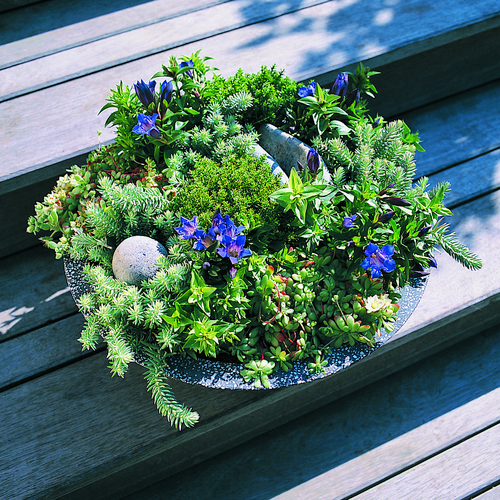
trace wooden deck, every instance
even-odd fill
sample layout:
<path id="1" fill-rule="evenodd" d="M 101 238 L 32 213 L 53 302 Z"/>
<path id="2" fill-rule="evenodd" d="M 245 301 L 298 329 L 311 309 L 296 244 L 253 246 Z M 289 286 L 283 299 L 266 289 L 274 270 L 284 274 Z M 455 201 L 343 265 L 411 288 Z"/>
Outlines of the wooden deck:
<path id="1" fill-rule="evenodd" d="M 55 498 L 130 499 L 382 499 L 500 499 L 500 269 L 497 263 L 500 235 L 500 64 L 500 8 L 497 0 L 382 1 L 364 0 L 211 1 L 171 2 L 166 0 L 110 2 L 49 0 L 37 3 L 19 0 L 12 11 L 0 3 L 0 211 L 4 228 L 0 244 L 0 499 Z M 154 74 L 170 54 L 188 54 L 201 48 L 226 75 L 241 67 L 248 72 L 276 62 L 293 78 L 330 83 L 338 72 L 360 61 L 383 72 L 376 83 L 379 93 L 373 108 L 387 116 L 401 117 L 421 135 L 426 153 L 417 155 L 418 174 L 429 176 L 432 184 L 449 179 L 453 189 L 447 201 L 454 213 L 453 229 L 484 261 L 484 269 L 471 273 L 442 253 L 420 305 L 403 330 L 388 344 L 363 361 L 325 380 L 275 391 L 229 392 L 171 382 L 177 397 L 200 412 L 201 421 L 195 428 L 177 433 L 158 415 L 137 365 L 122 380 L 110 377 L 104 350 L 82 354 L 77 339 L 83 323 L 68 290 L 60 262 L 25 231 L 26 218 L 68 166 L 82 161 L 97 144 L 96 130 L 102 130 L 105 117 L 97 115 L 109 89 L 121 80 L 129 84 Z M 100 140 L 111 141 L 112 131 L 104 130 Z"/>

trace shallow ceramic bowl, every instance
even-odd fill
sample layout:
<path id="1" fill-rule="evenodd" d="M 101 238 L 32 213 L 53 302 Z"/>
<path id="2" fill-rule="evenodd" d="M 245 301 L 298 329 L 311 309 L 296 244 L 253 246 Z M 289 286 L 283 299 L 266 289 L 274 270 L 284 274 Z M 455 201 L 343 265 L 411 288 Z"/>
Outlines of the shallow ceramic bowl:
<path id="1" fill-rule="evenodd" d="M 397 333 L 415 310 L 424 292 L 427 282 L 427 278 L 416 278 L 400 292 L 402 296 L 398 303 L 400 307 L 394 329 L 390 334 L 384 331 L 373 348 L 359 343 L 353 346 L 345 345 L 333 350 L 326 357 L 327 364 L 323 373 L 310 373 L 307 365 L 310 360 L 298 360 L 293 363 L 293 368 L 286 372 L 280 370 L 269 376 L 270 388 L 274 389 L 314 381 L 334 374 L 361 360 L 378 349 Z M 188 356 L 174 355 L 168 358 L 168 363 L 165 368 L 167 376 L 187 383 L 196 384 L 212 388 L 227 389 L 252 390 L 256 389 L 252 381 L 246 383 L 239 373 L 246 367 L 241 363 L 222 362 L 203 359 L 195 360 Z M 69 286 L 76 303 L 82 294 L 92 291 L 83 272 L 84 262 L 65 258 L 64 263 L 64 269 Z M 135 359 L 140 365 L 144 359 L 139 353 Z"/>

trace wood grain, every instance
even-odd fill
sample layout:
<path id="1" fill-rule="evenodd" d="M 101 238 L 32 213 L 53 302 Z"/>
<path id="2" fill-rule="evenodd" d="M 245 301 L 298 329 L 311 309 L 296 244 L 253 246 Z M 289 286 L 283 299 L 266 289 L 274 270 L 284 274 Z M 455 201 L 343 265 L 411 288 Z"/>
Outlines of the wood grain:
<path id="1" fill-rule="evenodd" d="M 418 131 L 425 153 L 416 152 L 417 176 L 428 175 L 483 155 L 500 147 L 500 136 L 493 131 L 500 129 L 500 79 L 490 84 L 440 100 L 424 107 L 404 114 L 403 118 L 413 131 Z"/>
<path id="2" fill-rule="evenodd" d="M 0 259 L 0 273 L 2 285 L 0 289 L 0 343 L 16 335 L 29 331 L 77 312 L 75 305 L 66 281 L 61 260 L 55 261 L 53 251 L 37 246 L 31 249 Z"/>
<path id="3" fill-rule="evenodd" d="M 233 74 L 240 66 L 246 71 L 258 71 L 262 64 L 271 65 L 277 62 L 292 77 L 299 80 L 318 77 L 362 59 L 367 60 L 382 52 L 390 54 L 397 45 L 409 45 L 412 40 L 424 38 L 454 27 L 459 28 L 468 22 L 479 21 L 486 16 L 489 24 L 492 10 L 491 0 L 473 7 L 464 1 L 458 2 L 447 1 L 432 5 L 433 16 L 428 21 L 425 16 L 429 9 L 410 10 L 405 2 L 390 8 L 392 20 L 381 24 L 378 4 L 367 1 L 360 2 L 344 2 L 330 2 L 293 13 L 268 22 L 258 23 L 173 50 L 176 55 L 187 54 L 203 48 L 205 53 L 215 58 L 215 63 L 223 69 L 223 74 Z M 20 173 L 24 174 L 46 168 L 56 161 L 61 161 L 97 147 L 97 130 L 102 128 L 105 118 L 96 114 L 103 104 L 110 87 L 121 80 L 130 85 L 139 78 L 147 78 L 161 67 L 169 54 L 160 53 L 48 88 L 0 104 L 0 111 L 5 123 L 13 124 L 0 132 L 0 153 L 4 159 L 0 172 L 0 181 L 12 180 Z M 369 26 L 371 43 L 366 45 L 367 33 L 357 36 L 355 28 L 361 25 Z M 495 78 L 497 60 L 489 58 L 491 63 L 486 65 L 489 79 Z M 103 130 L 102 141 L 109 141 L 113 138 L 112 130 Z M 434 78 L 443 78 L 442 72 L 436 68 Z M 453 60 L 453 48 L 449 47 L 448 59 Z M 9 186 L 10 190 L 23 187 L 14 183 Z M 393 96 L 387 95 L 385 102 L 391 103 Z M 412 83 L 400 80 L 405 88 Z M 411 100 L 406 98 L 405 103 L 411 108 Z M 36 155 L 30 154 L 35 145 Z M 350 26 L 348 37 L 345 29 Z M 419 99 L 425 92 L 419 91 Z"/>
<path id="4" fill-rule="evenodd" d="M 500 481 L 500 469 L 497 464 L 500 456 L 500 423 L 474 436 L 442 453 L 403 473 L 353 498 L 357 500 L 378 500 L 382 498 L 389 500 L 407 500 L 418 498 L 439 498 L 443 500 L 454 500 L 458 498 L 468 498 L 492 484 Z"/>
<path id="5" fill-rule="evenodd" d="M 250 7 L 246 1 L 238 0 L 231 2 L 227 2 L 207 8 L 185 13 L 182 18 L 170 16 L 165 20 L 153 22 L 142 27 L 132 27 L 123 32 L 110 36 L 106 35 L 95 41 L 83 41 L 74 47 L 56 51 L 52 54 L 1 70 L 0 91 L 0 101 L 9 99 L 53 85 L 158 53 L 225 33 L 257 23 L 277 21 L 276 17 L 284 14 L 297 15 L 296 11 L 312 5 L 324 3 L 324 0 L 295 0 L 288 2 L 285 8 L 276 9 L 270 4 L 260 4 Z M 134 17 L 126 10 L 120 13 L 120 17 L 126 19 L 132 24 Z M 106 26 L 106 19 L 99 21 L 99 27 Z M 5 47 L 5 53 L 10 54 L 9 47 Z M 71 27 L 72 32 L 76 32 L 77 28 Z M 36 40 L 32 42 L 38 46 L 39 42 Z M 87 28 L 81 27 L 85 34 Z"/>
<path id="6" fill-rule="evenodd" d="M 2 438 L 0 442 L 2 499 L 30 498 L 45 495 L 55 499 L 64 492 L 69 492 L 77 485 L 87 484 L 97 480 L 119 464 L 134 463 L 169 443 L 182 440 L 186 434 L 192 439 L 204 431 L 205 424 L 192 431 L 179 432 L 170 428 L 168 422 L 159 415 L 145 388 L 146 384 L 141 375 L 142 368 L 133 365 L 125 380 L 110 377 L 104 352 L 26 383 L 0 394 L 0 407 L 2 411 Z M 222 391 L 186 386 L 175 381 L 172 385 L 180 398 L 188 404 L 194 402 L 207 423 L 239 402 L 247 402 L 259 396 L 246 393 L 233 393 L 230 398 Z"/>
<path id="7" fill-rule="evenodd" d="M 225 0 L 191 0 L 188 4 L 179 2 L 170 2 L 166 0 L 144 1 L 110 1 L 105 4 L 94 0 L 87 0 L 84 5 L 74 0 L 50 0 L 38 5 L 9 12 L 2 16 L 2 29 L 0 33 L 0 69 L 22 63 L 118 34 L 171 18 L 179 17 L 194 11 L 207 8 L 223 2 Z"/>
<path id="8" fill-rule="evenodd" d="M 85 320 L 81 314 L 76 314 L 72 316 L 18 337 L 9 340 L 0 344 L 0 358 L 2 362 L 0 366 L 0 392 L 13 385 L 41 375 L 62 365 L 74 362 L 90 353 L 82 351 L 82 345 L 77 341 Z"/>
<path id="9" fill-rule="evenodd" d="M 500 335 L 497 328 L 417 363 L 406 369 L 313 411 L 295 420 L 284 418 L 282 425 L 210 460 L 186 470 L 134 494 L 136 500 L 159 500 L 167 490 L 170 498 L 181 498 L 188 481 L 190 498 L 228 500 L 235 498 L 289 500 L 323 500 L 344 499 L 446 450 L 473 435 L 486 429 L 500 420 L 500 390 L 497 384 L 500 374 L 496 357 L 499 350 L 489 351 Z M 441 499 L 439 495 L 430 495 L 414 499 Z M 222 480 L 225 488 L 219 488 Z M 386 500 L 383 494 L 377 498 Z"/>

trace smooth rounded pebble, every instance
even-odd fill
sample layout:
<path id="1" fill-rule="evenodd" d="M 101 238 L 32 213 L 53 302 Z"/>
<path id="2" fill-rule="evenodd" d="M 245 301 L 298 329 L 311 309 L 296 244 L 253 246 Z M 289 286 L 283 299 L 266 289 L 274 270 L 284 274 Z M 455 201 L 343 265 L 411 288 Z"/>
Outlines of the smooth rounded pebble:
<path id="1" fill-rule="evenodd" d="M 113 272 L 116 278 L 131 285 L 138 285 L 143 281 L 154 277 L 158 270 L 158 258 L 167 255 L 167 250 L 161 243 L 151 238 L 143 236 L 134 236 L 126 239 L 117 247 L 113 256 L 112 265 Z"/>

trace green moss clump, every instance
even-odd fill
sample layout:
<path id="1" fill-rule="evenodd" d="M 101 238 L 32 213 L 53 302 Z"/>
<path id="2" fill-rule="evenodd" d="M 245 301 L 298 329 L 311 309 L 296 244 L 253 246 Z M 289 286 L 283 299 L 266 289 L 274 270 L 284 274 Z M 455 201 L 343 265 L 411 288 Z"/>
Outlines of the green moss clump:
<path id="1" fill-rule="evenodd" d="M 198 228 L 205 229 L 211 226 L 213 214 L 219 208 L 222 214 L 229 214 L 235 223 L 245 225 L 247 229 L 246 234 L 263 226 L 269 226 L 267 233 L 275 233 L 283 222 L 284 215 L 280 206 L 269 198 L 270 194 L 279 188 L 279 181 L 272 173 L 264 157 L 258 158 L 252 156 L 238 157 L 233 156 L 224 158 L 220 164 L 207 158 L 200 157 L 194 167 L 189 173 L 190 180 L 181 187 L 170 206 L 170 210 L 175 211 L 187 218 L 198 217 Z"/>
<path id="2" fill-rule="evenodd" d="M 260 71 L 254 74 L 244 73 L 240 68 L 235 75 L 227 78 L 215 74 L 213 81 L 207 81 L 203 95 L 216 102 L 221 102 L 231 96 L 243 91 L 251 94 L 254 100 L 253 106 L 242 113 L 242 122 L 251 124 L 255 127 L 263 123 L 270 123 L 278 127 L 283 124 L 287 108 L 291 106 L 297 98 L 298 83 L 283 75 L 283 70 L 278 71 L 274 64 L 270 69 L 263 65 Z"/>

